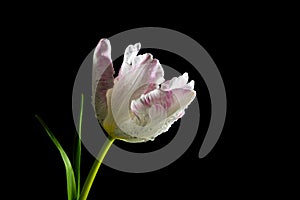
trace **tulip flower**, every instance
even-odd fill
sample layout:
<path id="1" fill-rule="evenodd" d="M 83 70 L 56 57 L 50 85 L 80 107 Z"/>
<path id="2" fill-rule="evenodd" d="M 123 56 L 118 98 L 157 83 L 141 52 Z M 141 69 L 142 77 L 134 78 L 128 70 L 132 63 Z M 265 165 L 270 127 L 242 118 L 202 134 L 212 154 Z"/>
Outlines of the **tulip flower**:
<path id="1" fill-rule="evenodd" d="M 111 56 L 111 46 L 109 40 L 105 39 L 101 39 L 94 51 L 93 62 L 92 87 L 92 103 L 98 120 L 110 137 L 130 142 L 143 142 L 151 140 L 169 129 L 172 124 L 184 115 L 184 111 L 197 95 L 194 90 L 194 81 L 188 82 L 188 74 L 186 73 L 178 77 L 175 77 L 170 80 L 165 81 L 164 76 L 164 71 L 158 60 L 148 53 L 141 55 L 137 55 L 141 47 L 140 43 L 128 46 L 125 51 L 123 62 L 117 77 L 114 79 L 114 71 Z"/>
<path id="2" fill-rule="evenodd" d="M 114 140 L 118 139 L 130 142 L 143 142 L 153 140 L 162 133 L 167 131 L 173 123 L 183 116 L 186 109 L 196 96 L 194 89 L 194 81 L 188 82 L 188 74 L 186 73 L 178 77 L 165 81 L 163 68 L 157 59 L 154 59 L 152 55 L 148 53 L 141 55 L 137 55 L 141 47 L 140 43 L 128 46 L 125 50 L 123 62 L 117 77 L 114 79 L 114 71 L 111 56 L 111 46 L 109 40 L 105 39 L 101 39 L 94 51 L 93 62 L 92 87 L 92 101 L 97 119 L 104 128 L 108 134 L 108 138 L 103 145 L 89 173 L 81 190 L 80 184 L 81 140 L 81 133 L 83 106 L 83 94 L 81 101 L 80 117 L 78 129 L 77 147 L 75 153 L 75 174 L 72 165 L 67 155 L 60 144 L 41 118 L 35 115 L 59 151 L 65 164 L 67 183 L 68 200 L 86 200 L 95 177 L 100 166 L 103 160 Z"/>

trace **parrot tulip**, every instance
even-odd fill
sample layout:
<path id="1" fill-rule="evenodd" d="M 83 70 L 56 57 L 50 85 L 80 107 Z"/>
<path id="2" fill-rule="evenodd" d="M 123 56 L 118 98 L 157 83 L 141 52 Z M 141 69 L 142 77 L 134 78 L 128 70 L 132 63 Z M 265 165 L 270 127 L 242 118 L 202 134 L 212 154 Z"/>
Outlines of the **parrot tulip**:
<path id="1" fill-rule="evenodd" d="M 154 138 L 162 133 L 167 131 L 172 124 L 184 115 L 184 111 L 197 95 L 194 89 L 194 80 L 188 82 L 188 74 L 186 73 L 178 77 L 175 77 L 170 80 L 165 81 L 164 76 L 164 71 L 158 60 L 148 53 L 141 55 L 137 55 L 141 47 L 140 43 L 128 46 L 125 51 L 123 61 L 118 76 L 114 78 L 114 71 L 111 56 L 111 47 L 109 39 L 101 39 L 94 51 L 93 62 L 92 87 L 92 101 L 97 119 L 111 137 L 129 142 L 142 142 L 150 140 L 154 140 Z"/>

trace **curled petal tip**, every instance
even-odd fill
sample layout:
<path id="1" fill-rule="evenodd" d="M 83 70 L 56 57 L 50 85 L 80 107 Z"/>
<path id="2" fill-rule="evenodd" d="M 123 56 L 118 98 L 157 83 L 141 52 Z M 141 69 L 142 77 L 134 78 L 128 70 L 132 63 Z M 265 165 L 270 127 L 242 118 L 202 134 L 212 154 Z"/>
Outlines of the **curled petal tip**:
<path id="1" fill-rule="evenodd" d="M 195 80 L 191 80 L 187 85 L 188 85 L 190 89 L 194 89 L 195 82 L 193 81 Z"/>
<path id="2" fill-rule="evenodd" d="M 124 60 L 123 62 L 127 63 L 129 65 L 131 64 L 133 60 L 137 55 L 141 47 L 141 44 L 139 43 L 134 44 L 136 45 L 129 45 L 125 50 L 124 56 Z"/>

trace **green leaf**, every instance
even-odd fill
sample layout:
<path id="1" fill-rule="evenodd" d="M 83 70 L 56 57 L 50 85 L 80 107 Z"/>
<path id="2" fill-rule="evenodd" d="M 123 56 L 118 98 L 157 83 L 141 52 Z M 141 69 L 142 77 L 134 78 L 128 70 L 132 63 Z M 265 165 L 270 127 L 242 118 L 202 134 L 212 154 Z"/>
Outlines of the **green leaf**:
<path id="1" fill-rule="evenodd" d="M 75 146 L 76 144 L 76 149 L 74 153 L 75 157 L 74 161 L 75 177 L 77 185 L 77 200 L 79 199 L 80 195 L 80 174 L 81 156 L 81 138 L 82 122 L 83 106 L 84 100 L 84 96 L 82 93 L 81 98 L 80 112 L 79 119 L 78 130 L 78 134 L 76 134 L 76 141 Z"/>
<path id="2" fill-rule="evenodd" d="M 68 200 L 74 200 L 76 197 L 76 186 L 74 174 L 72 166 L 69 159 L 67 155 L 60 144 L 55 137 L 48 127 L 41 118 L 37 115 L 35 115 L 35 116 L 44 128 L 50 138 L 60 152 L 62 158 L 65 166 L 66 171 L 67 187 L 68 196 Z"/>

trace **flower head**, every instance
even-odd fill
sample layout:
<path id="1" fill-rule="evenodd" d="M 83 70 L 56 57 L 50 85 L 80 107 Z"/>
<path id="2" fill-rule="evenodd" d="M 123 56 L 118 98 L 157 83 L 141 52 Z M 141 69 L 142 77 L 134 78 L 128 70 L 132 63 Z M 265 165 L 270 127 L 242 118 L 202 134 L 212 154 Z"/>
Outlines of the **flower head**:
<path id="1" fill-rule="evenodd" d="M 153 59 L 152 55 L 148 53 L 141 55 L 137 55 L 141 47 L 140 43 L 133 45 L 129 45 L 125 50 L 123 62 L 117 77 L 114 79 L 114 71 L 111 56 L 111 46 L 109 40 L 105 39 L 101 39 L 94 51 L 93 64 L 92 87 L 92 102 L 98 120 L 107 132 L 112 137 L 130 142 L 142 142 L 152 140 L 162 133 L 167 131 L 172 124 L 184 115 L 184 111 L 197 95 L 194 90 L 194 81 L 188 82 L 188 74 L 186 73 L 178 77 L 175 77 L 170 80 L 165 81 L 163 68 L 157 59 Z"/>

